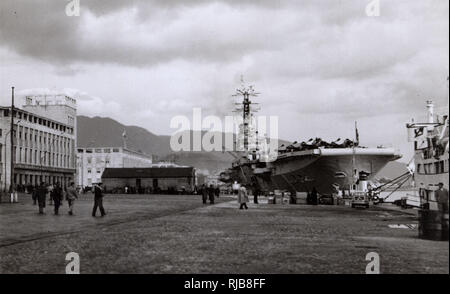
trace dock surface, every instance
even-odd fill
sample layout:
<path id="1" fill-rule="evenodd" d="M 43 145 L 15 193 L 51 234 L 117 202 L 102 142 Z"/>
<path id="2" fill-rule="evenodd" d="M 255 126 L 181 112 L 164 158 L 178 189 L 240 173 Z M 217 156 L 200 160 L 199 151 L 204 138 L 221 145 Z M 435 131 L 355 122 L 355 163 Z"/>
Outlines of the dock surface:
<path id="1" fill-rule="evenodd" d="M 79 253 L 81 273 L 260 273 L 289 273 L 293 274 L 322 273 L 341 273 L 364 274 L 368 262 L 364 259 L 369 252 L 377 252 L 380 257 L 380 271 L 387 274 L 406 273 L 449 273 L 449 242 L 430 241 L 418 239 L 416 215 L 376 206 L 369 209 L 354 209 L 344 206 L 269 204 L 262 198 L 260 204 L 249 203 L 249 210 L 239 210 L 235 197 L 221 196 L 214 205 L 203 205 L 199 195 L 105 195 L 104 205 L 108 214 L 104 217 L 92 218 L 93 195 L 85 194 L 75 203 L 75 216 L 68 216 L 66 201 L 56 217 L 52 212 L 53 206 L 46 206 L 46 215 L 39 215 L 37 206 L 33 206 L 29 195 L 20 195 L 20 204 L 0 203 L 0 273 L 65 273 L 65 257 L 68 252 Z"/>

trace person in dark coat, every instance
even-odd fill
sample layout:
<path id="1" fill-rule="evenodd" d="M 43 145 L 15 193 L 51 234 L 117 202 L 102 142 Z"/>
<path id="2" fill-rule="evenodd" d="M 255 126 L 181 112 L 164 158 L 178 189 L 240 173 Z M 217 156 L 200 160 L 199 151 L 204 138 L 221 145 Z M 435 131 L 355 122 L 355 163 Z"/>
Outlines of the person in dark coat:
<path id="1" fill-rule="evenodd" d="M 38 186 L 33 186 L 31 192 L 32 195 L 33 205 L 37 205 L 38 193 Z"/>
<path id="2" fill-rule="evenodd" d="M 210 204 L 214 204 L 215 194 L 215 190 L 212 184 L 211 184 L 208 190 Z"/>
<path id="3" fill-rule="evenodd" d="M 220 188 L 217 186 L 215 189 L 215 195 L 218 199 L 220 196 Z"/>
<path id="4" fill-rule="evenodd" d="M 92 215 L 94 218 L 96 215 L 97 208 L 99 208 L 102 218 L 105 214 L 106 215 L 103 205 L 103 192 L 102 183 L 101 183 L 94 185 L 94 205 Z"/>
<path id="5" fill-rule="evenodd" d="M 317 205 L 318 203 L 318 193 L 315 187 L 314 186 L 311 192 L 311 200 L 313 205 Z"/>
<path id="6" fill-rule="evenodd" d="M 261 192 L 260 193 L 259 185 L 256 183 L 254 183 L 252 191 L 253 193 L 253 198 L 254 198 L 253 200 L 255 204 L 258 204 L 258 197 Z"/>
<path id="7" fill-rule="evenodd" d="M 40 185 L 38 188 L 37 194 L 37 198 L 39 209 L 39 214 L 44 214 L 44 209 L 46 205 L 46 201 L 47 187 L 45 183 L 43 182 L 42 181 Z"/>
<path id="8" fill-rule="evenodd" d="M 207 202 L 208 195 L 208 191 L 206 186 L 204 183 L 201 187 L 200 194 L 201 192 L 203 204 L 206 204 Z"/>
<path id="9" fill-rule="evenodd" d="M 57 182 L 55 186 L 53 188 L 50 195 L 53 201 L 54 205 L 54 214 L 57 215 L 58 215 L 59 211 L 59 206 L 60 208 L 63 198 L 63 192 L 61 186 L 59 182 Z"/>

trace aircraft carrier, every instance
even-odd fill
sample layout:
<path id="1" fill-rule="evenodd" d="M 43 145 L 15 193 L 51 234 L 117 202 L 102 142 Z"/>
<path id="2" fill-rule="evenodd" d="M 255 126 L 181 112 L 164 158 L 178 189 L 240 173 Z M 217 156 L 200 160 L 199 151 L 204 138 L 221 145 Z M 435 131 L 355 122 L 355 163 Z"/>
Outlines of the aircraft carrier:
<path id="1" fill-rule="evenodd" d="M 253 118 L 254 104 L 249 97 L 259 95 L 254 90 L 252 86 L 248 87 L 243 86 L 237 90 L 235 96 L 243 96 L 242 102 L 238 103 L 235 111 L 242 115 L 242 120 L 237 137 L 238 145 L 243 145 L 243 151 L 235 152 L 230 152 L 235 158 L 231 168 L 221 173 L 220 181 L 231 183 L 237 182 L 250 188 L 256 188 L 262 191 L 285 190 L 292 192 L 309 192 L 314 188 L 322 195 L 330 195 L 341 190 L 347 190 L 355 183 L 360 172 L 367 174 L 370 181 L 388 162 L 401 158 L 400 152 L 392 148 L 379 147 L 373 148 L 367 148 L 359 145 L 359 136 L 355 123 L 355 140 L 347 139 L 343 140 L 339 139 L 330 143 L 317 138 L 302 142 L 295 142 L 281 145 L 276 152 L 275 160 L 267 160 L 264 146 L 269 138 L 259 138 L 258 132 L 252 124 Z"/>

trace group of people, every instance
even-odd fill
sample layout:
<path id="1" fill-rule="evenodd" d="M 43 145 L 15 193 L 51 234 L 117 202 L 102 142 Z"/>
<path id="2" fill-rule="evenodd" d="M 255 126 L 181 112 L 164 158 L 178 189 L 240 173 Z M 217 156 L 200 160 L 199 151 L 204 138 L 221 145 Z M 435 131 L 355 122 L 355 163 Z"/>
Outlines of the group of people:
<path id="1" fill-rule="evenodd" d="M 214 204 L 215 198 L 220 196 L 220 189 L 211 185 L 208 187 L 207 185 L 203 184 L 200 189 L 199 194 L 203 196 L 202 197 L 203 204 L 207 204 L 208 197 L 209 199 L 210 204 Z"/>
<path id="2" fill-rule="evenodd" d="M 69 215 L 74 215 L 74 208 L 75 200 L 78 199 L 78 193 L 73 182 L 70 183 L 69 187 L 63 188 L 59 182 L 52 186 L 48 186 L 46 183 L 42 182 L 39 186 L 33 188 L 31 193 L 32 195 L 33 205 L 38 205 L 39 209 L 39 214 L 45 214 L 44 211 L 46 204 L 47 195 L 49 193 L 50 199 L 53 203 L 54 209 L 54 214 L 57 215 L 59 214 L 59 209 L 63 203 L 64 198 L 67 200 L 69 209 L 68 212 Z M 102 216 L 106 215 L 103 205 L 103 193 L 102 184 L 94 184 L 94 205 L 92 215 L 94 218 L 96 215 L 97 209 L 99 209 Z"/>

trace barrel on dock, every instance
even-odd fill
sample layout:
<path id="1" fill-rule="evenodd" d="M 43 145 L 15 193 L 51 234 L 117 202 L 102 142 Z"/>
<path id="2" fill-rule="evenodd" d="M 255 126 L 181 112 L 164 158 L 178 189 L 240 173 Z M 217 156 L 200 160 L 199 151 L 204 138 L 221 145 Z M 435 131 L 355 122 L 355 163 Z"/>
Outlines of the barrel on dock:
<path id="1" fill-rule="evenodd" d="M 419 238 L 430 240 L 447 241 L 448 239 L 448 213 L 443 213 L 440 211 L 420 209 L 419 212 Z"/>

